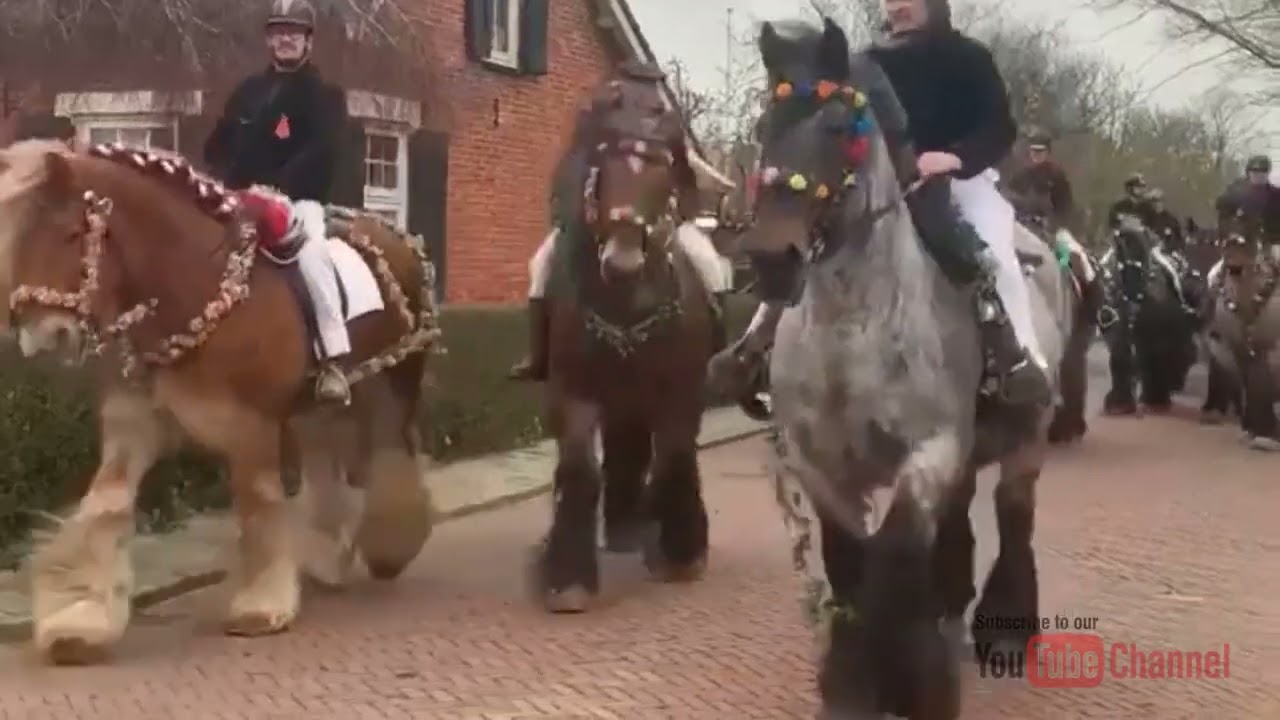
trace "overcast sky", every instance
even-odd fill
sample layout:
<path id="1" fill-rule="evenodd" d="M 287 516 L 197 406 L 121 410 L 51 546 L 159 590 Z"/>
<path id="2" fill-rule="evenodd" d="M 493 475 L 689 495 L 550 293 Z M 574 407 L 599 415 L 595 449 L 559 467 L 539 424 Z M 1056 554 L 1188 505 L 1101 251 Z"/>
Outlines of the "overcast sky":
<path id="1" fill-rule="evenodd" d="M 1134 12 L 1097 12 L 1089 7 L 1088 0 L 999 0 L 1001 9 L 1031 22 L 1060 23 L 1081 49 L 1095 49 L 1116 63 L 1132 70 L 1144 87 L 1151 88 L 1151 101 L 1171 107 L 1185 106 L 1211 87 L 1224 82 L 1223 70 L 1211 66 L 1187 69 L 1187 65 L 1216 51 L 1213 47 L 1193 48 L 1171 45 L 1162 35 L 1160 21 L 1154 17 L 1136 18 Z M 631 6 L 659 59 L 680 58 L 689 69 L 691 84 L 704 88 L 720 81 L 720 69 L 725 65 L 727 48 L 726 21 L 732 7 L 732 23 L 738 36 L 765 20 L 797 17 L 809 0 L 630 0 Z M 1266 119 L 1271 154 L 1280 162 L 1280 110 Z M 986 0 L 952 0 L 957 13 Z M 747 48 L 734 48 L 744 61 Z"/>

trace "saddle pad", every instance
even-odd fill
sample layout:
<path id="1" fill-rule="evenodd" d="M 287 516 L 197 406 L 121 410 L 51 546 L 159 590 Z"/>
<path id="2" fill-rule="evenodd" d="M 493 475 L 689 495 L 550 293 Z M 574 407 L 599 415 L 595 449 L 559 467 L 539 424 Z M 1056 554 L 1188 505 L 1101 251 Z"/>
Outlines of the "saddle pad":
<path id="1" fill-rule="evenodd" d="M 327 242 L 330 256 L 337 271 L 338 277 L 347 297 L 347 313 L 346 318 L 348 322 L 364 315 L 384 309 L 385 304 L 373 272 L 360 254 L 341 239 L 329 238 Z"/>

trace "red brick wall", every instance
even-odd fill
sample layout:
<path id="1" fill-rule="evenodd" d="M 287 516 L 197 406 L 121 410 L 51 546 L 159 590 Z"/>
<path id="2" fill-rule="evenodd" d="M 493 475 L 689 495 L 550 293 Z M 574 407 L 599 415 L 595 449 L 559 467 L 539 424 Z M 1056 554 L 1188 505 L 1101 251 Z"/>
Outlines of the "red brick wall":
<path id="1" fill-rule="evenodd" d="M 572 119 L 591 88 L 607 75 L 614 62 L 589 10 L 590 0 L 554 0 L 550 5 L 547 75 L 535 78 L 506 75 L 474 64 L 466 58 L 462 2 L 434 3 L 432 42 L 451 86 L 448 126 L 451 133 L 447 222 L 447 288 L 450 302 L 518 302 L 526 298 L 528 282 L 527 261 L 546 233 L 549 179 L 571 127 Z M 496 101 L 498 124 L 494 127 Z"/>

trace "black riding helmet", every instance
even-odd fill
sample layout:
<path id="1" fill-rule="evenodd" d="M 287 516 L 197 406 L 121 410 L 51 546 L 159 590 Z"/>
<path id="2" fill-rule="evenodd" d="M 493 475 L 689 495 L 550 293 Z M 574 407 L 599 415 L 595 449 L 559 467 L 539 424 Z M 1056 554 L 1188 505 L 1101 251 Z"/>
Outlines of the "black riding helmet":
<path id="1" fill-rule="evenodd" d="M 317 15 L 315 9 L 310 0 L 272 0 L 270 11 L 265 24 L 266 28 L 284 26 L 288 26 L 302 29 L 309 33 L 314 31 Z"/>
<path id="2" fill-rule="evenodd" d="M 1125 180 L 1124 187 L 1126 190 L 1131 192 L 1144 190 L 1147 186 L 1144 176 L 1138 172 L 1134 172 Z"/>
<path id="3" fill-rule="evenodd" d="M 1246 167 L 1246 172 L 1254 172 L 1271 173 L 1272 165 L 1270 158 L 1265 155 L 1256 155 L 1249 158 Z"/>

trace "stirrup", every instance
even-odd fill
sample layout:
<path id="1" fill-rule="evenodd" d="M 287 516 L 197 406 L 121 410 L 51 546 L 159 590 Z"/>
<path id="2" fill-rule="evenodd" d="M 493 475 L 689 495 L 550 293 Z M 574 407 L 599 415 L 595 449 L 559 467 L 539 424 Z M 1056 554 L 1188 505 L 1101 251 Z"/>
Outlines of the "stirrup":
<path id="1" fill-rule="evenodd" d="M 1108 329 L 1114 324 L 1119 321 L 1120 317 L 1117 311 L 1109 305 L 1104 305 L 1097 311 L 1097 318 L 1099 327 L 1102 331 Z"/>

